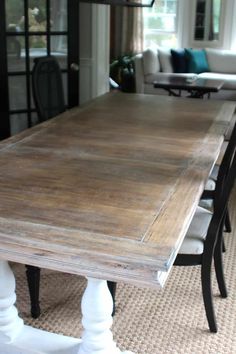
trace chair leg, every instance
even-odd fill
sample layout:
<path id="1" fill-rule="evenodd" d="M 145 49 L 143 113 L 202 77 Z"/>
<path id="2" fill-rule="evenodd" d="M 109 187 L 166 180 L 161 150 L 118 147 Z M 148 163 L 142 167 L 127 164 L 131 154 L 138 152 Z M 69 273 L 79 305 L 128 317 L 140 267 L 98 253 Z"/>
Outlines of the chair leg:
<path id="1" fill-rule="evenodd" d="M 222 241 L 222 252 L 225 253 L 226 252 L 226 248 L 224 238 L 223 236 Z"/>
<path id="2" fill-rule="evenodd" d="M 230 233 L 231 233 L 232 230 L 230 218 L 228 208 L 228 206 L 227 206 L 225 218 L 225 232 Z"/>
<path id="3" fill-rule="evenodd" d="M 113 309 L 112 316 L 116 315 L 115 314 L 115 301 L 116 287 L 116 283 L 114 282 L 108 281 L 107 284 L 108 282 L 108 287 L 110 292 L 113 299 Z"/>
<path id="4" fill-rule="evenodd" d="M 211 270 L 212 258 L 210 261 L 206 259 L 205 261 L 204 259 L 202 265 L 201 270 L 201 274 L 202 290 L 203 298 L 205 309 L 206 314 L 210 331 L 216 333 L 217 331 L 217 327 L 214 309 L 213 302 L 212 292 L 211 279 Z"/>
<path id="5" fill-rule="evenodd" d="M 223 264 L 222 255 L 222 251 L 223 243 L 222 245 L 223 238 L 219 238 L 216 245 L 214 252 L 214 264 L 216 275 L 218 286 L 222 299 L 227 297 L 227 290 L 224 277 Z"/>
<path id="6" fill-rule="evenodd" d="M 31 308 L 31 316 L 35 319 L 39 317 L 41 312 L 39 302 L 39 295 L 40 275 L 40 268 L 28 265 L 26 265 L 26 273 L 29 291 L 30 296 Z"/>

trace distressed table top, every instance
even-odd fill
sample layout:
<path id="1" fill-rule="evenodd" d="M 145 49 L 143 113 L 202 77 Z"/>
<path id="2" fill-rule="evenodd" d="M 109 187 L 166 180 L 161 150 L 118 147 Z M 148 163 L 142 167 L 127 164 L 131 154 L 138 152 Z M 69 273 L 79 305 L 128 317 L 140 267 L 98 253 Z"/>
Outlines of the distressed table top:
<path id="1" fill-rule="evenodd" d="M 102 96 L 86 106 L 68 111 L 53 119 L 0 143 L 0 257 L 9 260 L 67 272 L 118 281 L 121 280 L 144 286 L 158 286 L 165 281 L 160 277 L 169 271 L 188 227 L 213 164 L 217 158 L 223 139 L 223 135 L 235 109 L 235 103 L 206 100 L 183 99 L 160 96 L 113 93 Z"/>

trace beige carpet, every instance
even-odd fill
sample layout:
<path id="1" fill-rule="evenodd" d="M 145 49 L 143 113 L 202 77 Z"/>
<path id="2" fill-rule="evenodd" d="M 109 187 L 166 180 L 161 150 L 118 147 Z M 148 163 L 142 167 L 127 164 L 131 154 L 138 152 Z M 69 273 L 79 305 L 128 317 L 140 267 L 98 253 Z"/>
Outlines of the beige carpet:
<path id="1" fill-rule="evenodd" d="M 220 299 L 214 277 L 214 300 L 219 330 L 217 334 L 211 334 L 208 330 L 202 299 L 200 283 L 200 267 L 175 267 L 163 291 L 157 291 L 130 286 L 126 284 L 118 284 L 117 295 L 117 312 L 114 320 L 113 329 L 115 340 L 121 349 L 129 349 L 138 354 L 156 354 L 160 353 L 183 354 L 236 354 L 236 232 L 225 236 L 227 251 L 224 256 L 225 262 L 225 271 L 229 294 L 228 299 Z M 15 265 L 17 283 L 18 307 L 25 322 L 39 328 L 76 337 L 80 336 L 82 329 L 80 324 L 81 320 L 80 303 L 86 281 L 81 277 L 44 270 L 42 271 L 41 290 L 41 300 L 42 314 L 39 320 L 32 320 L 29 314 L 29 307 L 28 294 L 23 266 Z M 236 231 L 236 189 L 231 197 L 231 217 Z"/>

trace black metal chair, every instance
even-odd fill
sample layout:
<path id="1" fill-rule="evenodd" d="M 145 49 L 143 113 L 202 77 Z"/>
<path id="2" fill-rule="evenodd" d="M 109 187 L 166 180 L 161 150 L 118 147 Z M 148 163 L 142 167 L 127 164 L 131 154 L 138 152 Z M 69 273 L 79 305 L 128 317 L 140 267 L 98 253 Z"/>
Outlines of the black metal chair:
<path id="1" fill-rule="evenodd" d="M 220 166 L 214 193 L 214 207 L 213 214 L 204 208 L 198 207 L 176 259 L 174 264 L 180 266 L 184 266 L 201 265 L 201 275 L 202 291 L 206 314 L 209 326 L 211 332 L 217 332 L 217 327 L 213 304 L 211 284 L 211 266 L 214 258 L 214 263 L 217 281 L 220 293 L 223 298 L 227 298 L 227 291 L 224 278 L 222 256 L 222 250 L 223 232 L 227 210 L 227 204 L 234 181 L 236 173 L 236 124 Z"/>
<path id="2" fill-rule="evenodd" d="M 66 110 L 63 88 L 61 72 L 58 62 L 54 57 L 41 57 L 34 60 L 35 64 L 32 73 L 32 83 L 34 100 L 39 122 L 42 122 L 54 117 Z M 26 273 L 30 296 L 31 306 L 31 314 L 33 318 L 38 318 L 41 312 L 39 299 L 40 277 L 40 268 L 29 265 L 26 265 Z M 116 283 L 108 282 L 108 286 L 113 298 L 115 297 Z M 115 308 L 114 307 L 113 313 L 114 315 Z"/>

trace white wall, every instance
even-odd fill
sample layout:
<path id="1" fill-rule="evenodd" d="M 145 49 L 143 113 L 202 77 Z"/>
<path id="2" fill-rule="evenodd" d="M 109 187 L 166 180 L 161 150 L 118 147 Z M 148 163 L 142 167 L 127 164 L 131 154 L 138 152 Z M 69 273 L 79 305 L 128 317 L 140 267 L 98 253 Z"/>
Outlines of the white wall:
<path id="1" fill-rule="evenodd" d="M 231 31 L 232 35 L 231 42 L 231 49 L 236 50 L 236 19 L 235 21 L 236 17 L 236 0 L 234 2 L 233 8 L 232 27 Z"/>
<path id="2" fill-rule="evenodd" d="M 104 93 L 109 91 L 109 49 L 110 27 L 110 7 L 105 5 L 98 5 L 94 4 L 80 3 L 80 27 L 79 31 L 80 37 L 80 104 L 84 103 Z"/>
<path id="3" fill-rule="evenodd" d="M 191 16 L 190 16 L 192 9 L 192 5 L 194 0 L 179 0 L 178 15 L 177 31 L 178 33 L 178 47 L 187 47 L 189 46 L 190 38 L 189 28 L 191 28 Z"/>
<path id="4" fill-rule="evenodd" d="M 229 49 L 232 49 L 236 50 L 236 0 L 221 0 L 224 1 L 222 2 L 227 1 L 227 5 L 226 9 L 225 18 L 224 39 L 225 47 Z"/>

